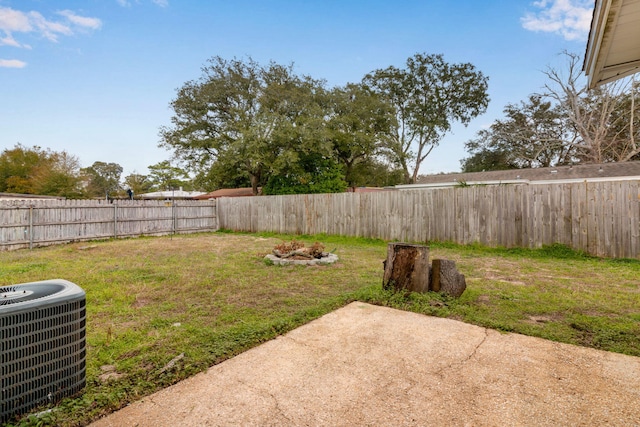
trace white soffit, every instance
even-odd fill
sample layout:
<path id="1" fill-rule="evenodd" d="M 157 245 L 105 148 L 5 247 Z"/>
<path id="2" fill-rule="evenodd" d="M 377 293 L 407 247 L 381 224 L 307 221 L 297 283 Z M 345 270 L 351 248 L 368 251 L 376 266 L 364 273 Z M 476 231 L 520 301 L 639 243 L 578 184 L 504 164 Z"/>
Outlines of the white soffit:
<path id="1" fill-rule="evenodd" d="M 640 71 L 640 0 L 596 0 L 587 47 L 584 64 L 584 70 L 588 78 L 588 84 L 590 88 L 625 77 Z"/>

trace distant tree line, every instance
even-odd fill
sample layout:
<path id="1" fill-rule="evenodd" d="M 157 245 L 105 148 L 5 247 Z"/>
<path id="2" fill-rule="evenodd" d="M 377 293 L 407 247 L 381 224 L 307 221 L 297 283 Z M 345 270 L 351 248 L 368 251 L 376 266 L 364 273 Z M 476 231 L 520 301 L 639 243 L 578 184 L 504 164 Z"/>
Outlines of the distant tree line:
<path id="1" fill-rule="evenodd" d="M 174 113 L 169 126 L 161 127 L 159 145 L 172 151 L 172 159 L 150 166 L 148 176 L 134 173 L 121 179 L 123 168 L 115 163 L 96 162 L 81 169 L 78 159 L 68 153 L 18 145 L 0 153 L 0 191 L 61 196 L 69 198 L 88 197 L 123 197 L 130 188 L 135 194 L 179 187 L 209 191 L 225 187 L 252 187 L 255 193 L 278 194 L 340 192 L 349 187 L 390 185 L 415 182 L 421 165 L 455 122 L 465 124 L 485 111 L 489 101 L 487 93 L 488 78 L 469 63 L 450 64 L 440 55 L 417 54 L 407 59 L 405 68 L 390 67 L 369 72 L 360 82 L 329 88 L 324 81 L 295 73 L 292 65 L 260 64 L 250 58 L 226 60 L 220 57 L 212 57 L 202 69 L 201 78 L 183 84 L 170 104 Z"/>
<path id="2" fill-rule="evenodd" d="M 545 71 L 548 81 L 542 93 L 529 95 L 528 99 L 517 104 L 508 104 L 504 109 L 504 118 L 495 121 L 489 128 L 480 130 L 473 139 L 465 143 L 465 147 L 471 155 L 461 161 L 463 172 L 520 168 L 545 167 L 583 163 L 596 163 L 640 160 L 640 104 L 637 100 L 640 93 L 633 77 L 588 90 L 581 68 L 582 61 L 578 55 L 564 52 L 567 65 L 565 71 L 549 68 Z"/>
<path id="3" fill-rule="evenodd" d="M 407 59 L 404 69 L 391 66 L 368 73 L 360 82 L 329 88 L 324 81 L 295 73 L 292 65 L 260 64 L 250 58 L 228 60 L 215 56 L 206 63 L 199 79 L 184 83 L 170 104 L 173 111 L 170 125 L 160 127 L 160 146 L 172 151 L 172 158 L 150 166 L 148 175 L 134 173 L 122 178 L 123 168 L 116 163 L 95 162 L 84 169 L 76 157 L 66 152 L 18 145 L 0 152 L 0 192 L 52 195 L 73 198 L 126 197 L 129 189 L 135 194 L 179 188 L 206 191 L 227 187 L 252 187 L 254 193 L 279 194 L 338 192 L 356 186 L 382 186 L 416 182 L 420 167 L 456 122 L 466 125 L 488 108 L 488 79 L 470 63 L 448 64 L 441 55 L 417 54 Z M 464 172 L 619 161 L 640 160 L 638 88 L 632 78 L 590 90 L 583 83 L 579 56 L 565 52 L 567 70 L 547 69 L 548 83 L 543 92 L 504 108 L 504 116 L 464 145 L 471 156 L 460 161 Z"/>
<path id="4" fill-rule="evenodd" d="M 13 148 L 3 150 L 0 154 L 0 192 L 26 194 L 48 195 L 72 199 L 85 198 L 123 198 L 128 197 L 127 189 L 136 194 L 176 188 L 192 189 L 193 184 L 187 173 L 165 161 L 149 166 L 150 174 L 144 175 L 134 173 L 122 178 L 123 167 L 116 163 L 95 162 L 89 167 L 81 168 L 79 158 L 64 151 L 58 152 L 38 147 L 25 147 L 17 143 Z"/>
<path id="5" fill-rule="evenodd" d="M 78 176 L 80 164 L 77 158 L 63 151 L 59 153 L 49 150 L 44 150 L 39 147 L 27 148 L 18 144 L 12 149 L 5 149 L 0 155 L 0 192 L 6 192 L 26 194 L 32 194 L 53 195 L 71 198 L 82 197 L 82 191 L 79 185 Z"/>

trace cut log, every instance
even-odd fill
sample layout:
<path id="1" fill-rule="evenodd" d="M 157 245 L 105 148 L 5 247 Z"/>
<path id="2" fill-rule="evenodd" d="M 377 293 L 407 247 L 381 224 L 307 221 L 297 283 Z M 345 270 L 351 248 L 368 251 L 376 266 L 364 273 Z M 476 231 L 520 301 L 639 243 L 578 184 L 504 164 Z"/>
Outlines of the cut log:
<path id="1" fill-rule="evenodd" d="M 420 292 L 427 292 L 429 289 L 429 250 L 428 246 L 403 243 L 388 243 L 388 249 L 387 258 L 384 264 L 383 289 L 387 289 Z"/>
<path id="2" fill-rule="evenodd" d="M 314 259 L 314 256 L 308 252 L 303 250 L 295 250 L 285 253 L 282 252 L 274 248 L 273 253 L 273 254 L 279 258 L 281 258 L 285 259 L 290 257 L 299 256 L 308 259 Z"/>
<path id="3" fill-rule="evenodd" d="M 442 259 L 434 259 L 432 263 L 432 275 L 431 288 L 430 290 L 447 294 L 454 297 L 460 297 L 466 288 L 466 283 L 464 275 L 458 272 L 455 265 L 455 261 Z"/>

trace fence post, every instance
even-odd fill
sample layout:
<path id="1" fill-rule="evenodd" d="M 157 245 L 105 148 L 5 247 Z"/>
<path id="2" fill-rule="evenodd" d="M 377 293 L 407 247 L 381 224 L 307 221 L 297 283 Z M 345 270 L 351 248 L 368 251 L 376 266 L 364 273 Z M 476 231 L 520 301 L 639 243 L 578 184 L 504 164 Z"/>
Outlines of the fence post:
<path id="1" fill-rule="evenodd" d="M 213 199 L 213 202 L 216 204 L 215 208 L 216 220 L 215 231 L 221 230 L 220 229 L 220 207 L 218 203 L 218 199 Z"/>
<path id="2" fill-rule="evenodd" d="M 176 232 L 176 220 L 175 203 L 175 199 L 172 199 L 172 234 L 173 236 Z"/>
<path id="3" fill-rule="evenodd" d="M 29 249 L 32 250 L 33 248 L 33 240 L 34 236 L 33 229 L 33 211 L 34 205 L 30 205 L 29 208 Z"/>
<path id="4" fill-rule="evenodd" d="M 117 238 L 117 204 L 114 204 L 114 238 Z"/>

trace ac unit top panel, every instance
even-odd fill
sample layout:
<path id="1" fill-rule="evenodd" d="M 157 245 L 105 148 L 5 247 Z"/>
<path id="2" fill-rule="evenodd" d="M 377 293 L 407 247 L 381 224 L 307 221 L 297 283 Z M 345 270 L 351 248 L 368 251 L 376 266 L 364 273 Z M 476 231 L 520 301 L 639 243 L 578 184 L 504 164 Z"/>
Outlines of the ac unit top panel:
<path id="1" fill-rule="evenodd" d="M 45 281 L 17 284 L 19 285 L 0 286 L 0 317 L 11 313 L 20 312 L 33 308 L 45 308 L 48 306 L 56 305 L 63 301 L 67 302 L 85 298 L 85 291 L 73 283 L 63 279 L 54 279 Z"/>

